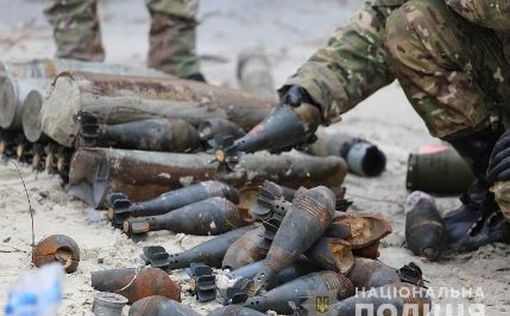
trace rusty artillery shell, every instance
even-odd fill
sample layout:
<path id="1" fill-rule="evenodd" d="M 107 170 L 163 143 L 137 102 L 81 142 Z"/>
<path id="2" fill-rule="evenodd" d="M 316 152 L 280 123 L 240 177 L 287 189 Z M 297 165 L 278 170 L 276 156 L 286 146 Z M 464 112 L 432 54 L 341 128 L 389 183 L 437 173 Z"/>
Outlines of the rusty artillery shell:
<path id="1" fill-rule="evenodd" d="M 135 203 L 123 203 L 118 206 L 114 204 L 111 210 L 111 219 L 118 218 L 124 219 L 129 216 L 147 216 L 164 214 L 190 204 L 205 200 L 214 197 L 223 197 L 236 204 L 240 201 L 236 190 L 223 182 L 210 180 L 202 182 L 172 191 L 164 193 L 156 198 L 146 201 Z"/>
<path id="2" fill-rule="evenodd" d="M 261 122 L 271 109 L 273 102 L 255 97 L 243 92 L 189 80 L 183 80 L 172 78 L 165 78 L 110 75 L 82 72 L 66 72 L 58 75 L 55 79 L 41 112 L 41 119 L 44 132 L 63 146 L 71 146 L 74 142 L 79 128 L 73 123 L 73 116 L 80 110 L 96 114 L 107 124 L 115 124 L 144 119 L 160 118 L 183 119 L 196 126 L 206 119 L 219 118 L 232 121 L 244 129 L 249 129 Z"/>
<path id="3" fill-rule="evenodd" d="M 266 314 L 249 308 L 236 305 L 231 305 L 229 306 L 225 306 L 215 310 L 209 313 L 207 316 L 265 316 Z"/>
<path id="4" fill-rule="evenodd" d="M 312 263 L 315 264 L 322 269 L 336 271 L 345 274 L 349 272 L 354 264 L 354 257 L 349 243 L 340 239 L 322 237 L 305 252 L 306 257 L 311 260 Z"/>
<path id="5" fill-rule="evenodd" d="M 357 257 L 361 257 L 373 259 L 377 259 L 380 255 L 379 248 L 380 244 L 379 240 L 373 244 L 369 246 L 366 247 L 353 250 L 353 254 Z"/>
<path id="6" fill-rule="evenodd" d="M 406 199 L 404 207 L 406 214 L 406 230 L 405 232 L 407 245 L 416 255 L 424 257 L 431 261 L 437 260 L 446 246 L 448 241 L 448 237 L 445 230 L 443 221 L 433 198 L 429 195 L 423 192 L 415 191 Z"/>
<path id="7" fill-rule="evenodd" d="M 180 302 L 181 289 L 179 285 L 170 279 L 166 272 L 157 268 L 134 268 L 114 269 L 91 272 L 91 278 L 92 286 L 95 290 L 119 294 L 127 298 L 131 304 L 145 297 L 156 295 L 161 295 Z"/>
<path id="8" fill-rule="evenodd" d="M 232 243 L 244 234 L 252 229 L 254 227 L 242 227 L 220 235 L 181 253 L 175 254 L 170 254 L 168 270 L 187 268 L 193 262 L 200 262 L 215 268 L 220 268 L 225 254 Z"/>
<path id="9" fill-rule="evenodd" d="M 191 204 L 162 215 L 130 218 L 124 222 L 124 231 L 129 234 L 142 234 L 150 231 L 167 230 L 197 235 L 217 235 L 246 225 L 247 223 L 235 205 L 227 199 L 220 197 L 214 197 Z"/>
<path id="10" fill-rule="evenodd" d="M 223 136 L 229 136 L 235 139 L 242 137 L 245 133 L 244 130 L 234 123 L 230 121 L 216 118 L 212 118 L 204 121 L 199 124 L 198 129 L 199 134 L 201 139 L 205 141 L 209 140 L 218 135 Z"/>
<path id="11" fill-rule="evenodd" d="M 205 153 L 187 154 L 99 148 L 79 148 L 75 153 L 71 161 L 70 180 L 70 194 L 85 201 L 95 207 L 104 207 L 106 195 L 115 192 L 123 192 L 133 202 L 148 200 L 168 191 L 180 188 L 187 184 L 208 180 L 220 180 L 237 188 L 260 185 L 266 180 L 270 180 L 291 188 L 310 187 L 321 185 L 333 187 L 339 186 L 343 181 L 346 174 L 347 168 L 343 159 L 335 157 L 315 157 L 295 151 L 278 155 L 270 155 L 266 153 L 243 155 L 232 172 L 218 170 L 218 165 L 210 163 L 214 156 Z"/>
<path id="12" fill-rule="evenodd" d="M 391 226 L 387 220 L 383 216 L 376 214 L 370 214 L 342 212 L 336 212 L 331 224 L 326 232 L 326 236 L 336 237 L 344 239 L 351 244 L 352 249 L 361 249 L 372 245 L 389 234 L 391 231 Z M 347 237 L 349 230 L 351 236 Z"/>
<path id="13" fill-rule="evenodd" d="M 274 238 L 265 260 L 264 269 L 255 276 L 254 281 L 253 292 L 257 292 L 276 274 L 302 254 L 319 239 L 330 224 L 335 211 L 335 195 L 330 189 L 320 186 L 311 189 L 298 192 L 295 197 L 290 208 L 287 212 Z"/>
<path id="14" fill-rule="evenodd" d="M 293 311 L 288 303 L 292 301 L 298 306 L 303 297 L 313 297 L 329 295 L 340 299 L 344 299 L 354 294 L 354 287 L 351 281 L 341 274 L 331 271 L 323 271 L 309 274 L 289 282 L 273 289 L 263 294 L 249 298 L 243 305 L 243 306 L 264 312 L 268 310 L 273 310 L 280 314 L 289 314 Z"/>
<path id="15" fill-rule="evenodd" d="M 360 315 L 359 306 L 363 305 L 368 306 L 380 315 L 405 316 L 423 316 L 428 315 L 431 307 L 431 300 L 424 288 L 419 287 L 406 283 L 397 282 L 392 284 L 387 285 L 373 289 L 365 293 L 358 293 L 357 295 L 336 303 L 330 306 L 330 311 L 333 315 L 352 316 L 356 316 Z M 394 310 L 393 312 L 387 308 L 390 306 Z M 383 312 L 381 308 L 386 308 Z"/>
<path id="16" fill-rule="evenodd" d="M 346 160 L 350 171 L 360 176 L 369 177 L 379 176 L 384 170 L 386 165 L 386 156 L 377 146 L 362 138 L 354 137 L 343 132 L 341 125 L 339 123 L 328 126 L 319 128 L 316 133 L 317 141 L 310 145 L 310 152 L 315 155 L 320 156 L 340 156 Z"/>
<path id="17" fill-rule="evenodd" d="M 264 258 L 267 252 L 264 250 L 268 248 L 265 244 L 269 242 L 264 237 L 265 228 L 261 226 L 244 234 L 231 245 L 225 255 L 222 264 L 222 269 L 236 269 L 262 259 Z"/>
<path id="18" fill-rule="evenodd" d="M 101 147 L 110 147 L 153 151 L 174 152 L 190 152 L 200 146 L 200 138 L 197 130 L 189 123 L 183 120 L 171 119 L 149 119 L 112 125 L 94 126 L 87 126 L 83 123 L 81 132 L 84 146 Z M 86 141 L 89 139 L 93 141 Z M 89 142 L 93 144 L 86 144 Z"/>
<path id="19" fill-rule="evenodd" d="M 167 297 L 159 295 L 154 295 L 139 300 L 133 303 L 129 311 L 129 316 L 165 316 L 169 315 L 182 316 L 199 316 L 200 314 L 191 308 Z"/>
<path id="20" fill-rule="evenodd" d="M 280 150 L 295 145 L 300 145 L 306 143 L 315 132 L 319 125 L 321 119 L 319 109 L 315 106 L 307 104 L 303 104 L 296 108 L 287 105 L 275 107 L 265 119 L 251 130 L 244 136 L 234 142 L 236 149 L 246 153 L 250 153 L 262 150 Z"/>
<path id="21" fill-rule="evenodd" d="M 69 273 L 76 271 L 80 260 L 80 249 L 74 240 L 68 236 L 64 235 L 50 235 L 40 240 L 33 250 L 32 253 L 32 262 L 36 267 L 40 267 L 46 264 L 54 262 L 58 262 L 62 263 L 66 272 Z"/>
<path id="22" fill-rule="evenodd" d="M 305 257 L 301 256 L 295 261 L 291 263 L 285 268 L 272 278 L 266 286 L 266 289 L 269 290 L 293 280 L 299 277 L 309 274 L 309 273 L 318 271 L 314 265 Z M 264 261 L 260 260 L 239 268 L 232 271 L 228 274 L 231 279 L 235 279 L 240 277 L 247 279 L 252 279 L 257 273 L 263 269 L 264 265 Z"/>
<path id="23" fill-rule="evenodd" d="M 352 269 L 347 276 L 352 281 L 356 288 L 363 289 L 368 289 L 382 286 L 396 282 L 400 280 L 398 269 L 389 266 L 379 261 L 361 257 L 356 258 Z"/>

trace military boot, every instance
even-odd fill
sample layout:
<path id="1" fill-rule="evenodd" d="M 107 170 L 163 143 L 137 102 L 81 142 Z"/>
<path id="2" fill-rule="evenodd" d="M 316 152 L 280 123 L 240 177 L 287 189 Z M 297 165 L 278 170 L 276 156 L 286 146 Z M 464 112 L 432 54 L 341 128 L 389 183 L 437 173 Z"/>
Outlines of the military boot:
<path id="1" fill-rule="evenodd" d="M 492 150 L 501 133 L 486 129 L 467 136 L 463 136 L 449 142 L 468 163 L 477 179 L 470 187 L 466 193 L 462 195 L 460 199 L 462 203 L 460 207 L 446 214 L 443 219 L 447 233 L 450 239 L 450 249 L 465 251 L 473 250 L 484 244 L 504 239 L 506 233 L 502 231 L 507 229 L 503 219 L 499 215 L 500 211 L 492 193 L 489 190 L 490 185 L 486 179 L 486 172 L 489 162 Z"/>

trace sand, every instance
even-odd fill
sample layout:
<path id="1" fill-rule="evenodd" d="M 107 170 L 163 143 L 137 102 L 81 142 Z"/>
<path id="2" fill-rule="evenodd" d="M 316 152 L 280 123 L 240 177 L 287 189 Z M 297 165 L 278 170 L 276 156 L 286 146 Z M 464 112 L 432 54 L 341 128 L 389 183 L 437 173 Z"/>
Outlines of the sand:
<path id="1" fill-rule="evenodd" d="M 407 102 L 398 84 L 394 83 L 370 98 L 344 117 L 345 131 L 368 138 L 380 146 L 388 155 L 388 169 L 379 179 L 365 179 L 350 175 L 346 179 L 347 196 L 354 201 L 353 210 L 380 212 L 392 221 L 394 232 L 383 241 L 381 258 L 385 263 L 398 267 L 411 261 L 420 265 L 431 288 L 448 287 L 473 289 L 480 288 L 484 295 L 458 298 L 436 298 L 435 303 L 485 304 L 487 315 L 508 315 L 510 311 L 510 246 L 500 244 L 488 245 L 472 253 L 446 257 L 435 263 L 425 261 L 404 248 L 404 221 L 403 202 L 407 194 L 405 187 L 405 168 L 408 154 L 422 145 L 439 142 L 429 136 L 424 125 Z M 317 47 L 325 42 L 329 33 L 337 27 L 343 25 L 358 5 L 358 1 L 323 0 L 319 1 L 291 0 L 203 0 L 200 12 L 201 23 L 198 34 L 198 51 L 202 58 L 203 71 L 210 82 L 235 87 L 235 64 L 237 53 L 248 46 L 262 45 L 270 56 L 277 85 L 281 83 Z M 168 232 L 151 233 L 147 241 L 135 243 L 109 225 L 104 218 L 104 212 L 94 210 L 68 196 L 56 176 L 34 173 L 27 166 L 20 166 L 35 213 L 35 240 L 50 234 L 63 233 L 75 238 L 81 249 L 82 259 L 77 271 L 65 278 L 61 315 L 91 315 L 94 292 L 90 285 L 90 272 L 94 270 L 135 266 L 142 263 L 138 257 L 143 245 L 163 245 L 170 253 L 187 249 L 207 239 Z M 21 272 L 31 269 L 31 223 L 24 191 L 14 165 L 10 162 L 1 162 L 0 167 L 0 293 L 0 310 L 4 309 L 8 288 Z M 0 0 L 0 60 L 51 57 L 54 51 L 50 28 L 42 16 L 42 1 Z M 147 48 L 148 15 L 141 0 L 111 0 L 102 2 L 100 9 L 103 25 L 103 40 L 109 62 L 144 65 Z M 183 291 L 184 302 L 203 313 L 218 306 L 213 303 L 202 304 Z M 457 206 L 459 202 L 453 198 L 442 198 L 437 201 L 443 211 Z M 185 274 L 176 271 L 170 276 L 187 288 Z M 443 310 L 439 315 L 447 315 Z"/>

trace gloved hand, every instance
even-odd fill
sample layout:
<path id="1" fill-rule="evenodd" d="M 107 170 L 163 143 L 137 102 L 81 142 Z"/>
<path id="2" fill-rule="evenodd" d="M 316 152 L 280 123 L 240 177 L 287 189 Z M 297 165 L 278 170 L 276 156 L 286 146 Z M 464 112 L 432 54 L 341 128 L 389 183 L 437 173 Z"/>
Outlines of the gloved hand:
<path id="1" fill-rule="evenodd" d="M 297 86 L 291 86 L 280 98 L 280 106 L 285 104 L 289 105 L 293 107 L 299 107 L 302 103 L 306 103 L 317 106 L 317 105 L 312 99 L 307 91 L 303 87 Z"/>
<path id="2" fill-rule="evenodd" d="M 489 165 L 487 171 L 487 178 L 490 184 L 499 181 L 510 181 L 510 131 L 506 131 L 505 133 L 500 136 L 494 147 L 489 161 Z"/>

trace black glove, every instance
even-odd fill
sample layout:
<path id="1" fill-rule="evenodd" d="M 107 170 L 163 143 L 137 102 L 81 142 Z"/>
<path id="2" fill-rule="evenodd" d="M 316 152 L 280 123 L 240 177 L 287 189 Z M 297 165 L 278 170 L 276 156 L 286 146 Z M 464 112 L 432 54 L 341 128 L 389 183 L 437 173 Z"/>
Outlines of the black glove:
<path id="1" fill-rule="evenodd" d="M 487 178 L 489 183 L 493 183 L 497 181 L 510 181 L 510 131 L 506 131 L 503 135 L 500 136 L 493 149 L 489 162 L 489 166 L 487 170 Z"/>
<path id="2" fill-rule="evenodd" d="M 303 87 L 297 86 L 291 86 L 283 94 L 280 99 L 280 106 L 285 104 L 289 105 L 293 107 L 299 107 L 302 103 L 306 103 L 318 106 L 312 99 L 307 91 Z"/>

